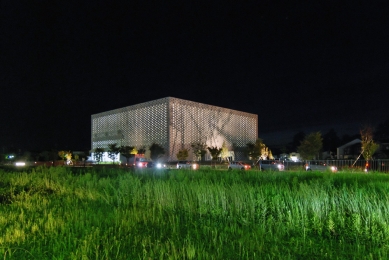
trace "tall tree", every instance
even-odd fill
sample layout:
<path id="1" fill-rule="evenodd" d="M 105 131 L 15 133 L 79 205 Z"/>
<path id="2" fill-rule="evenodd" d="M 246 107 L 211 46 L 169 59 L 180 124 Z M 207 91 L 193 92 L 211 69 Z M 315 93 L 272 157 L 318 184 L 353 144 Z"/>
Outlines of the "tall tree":
<path id="1" fill-rule="evenodd" d="M 246 144 L 246 154 L 250 160 L 254 161 L 254 162 L 258 160 L 260 153 L 256 148 L 255 150 L 255 144 L 251 142 L 250 142 Z"/>
<path id="2" fill-rule="evenodd" d="M 156 143 L 152 143 L 149 148 L 150 152 L 150 156 L 152 160 L 156 160 L 161 157 L 161 156 L 165 154 L 165 149 L 160 145 Z"/>
<path id="3" fill-rule="evenodd" d="M 79 158 L 80 158 L 78 154 L 75 154 L 74 156 L 74 160 L 76 163 L 77 164 L 78 164 Z"/>
<path id="4" fill-rule="evenodd" d="M 299 147 L 298 145 L 297 151 L 303 159 L 307 160 L 311 160 L 315 158 L 318 155 L 322 148 L 322 137 L 320 132 L 315 132 L 308 135 L 307 135 L 301 143 Z"/>
<path id="5" fill-rule="evenodd" d="M 66 151 L 60 150 L 62 151 L 58 151 L 58 155 L 64 162 L 66 159 L 65 154 L 66 156 Z"/>
<path id="6" fill-rule="evenodd" d="M 389 141 L 389 117 L 387 120 L 382 123 L 380 123 L 377 127 L 375 132 L 374 135 L 378 141 L 382 141 L 387 142 Z"/>
<path id="7" fill-rule="evenodd" d="M 138 154 L 145 154 L 146 150 L 145 146 L 141 146 L 138 150 Z"/>
<path id="8" fill-rule="evenodd" d="M 65 164 L 70 164 L 70 163 L 72 156 L 72 155 L 70 151 L 58 151 L 58 156 L 62 158 L 64 162 L 64 164 L 67 163 Z"/>
<path id="9" fill-rule="evenodd" d="M 227 160 L 228 162 L 229 151 L 225 141 L 223 141 L 223 144 L 222 144 L 220 156 L 221 156 L 222 160 Z"/>
<path id="10" fill-rule="evenodd" d="M 374 134 L 375 139 L 380 143 L 385 144 L 389 143 L 389 117 L 387 120 L 382 123 L 381 123 L 378 125 Z M 384 145 L 381 150 L 380 148 L 379 154 L 380 158 L 389 158 L 389 147 L 386 145 Z"/>
<path id="11" fill-rule="evenodd" d="M 193 153 L 196 157 L 198 161 L 201 161 L 204 157 L 207 151 L 207 145 L 205 143 L 199 142 L 195 142 L 191 144 L 192 151 Z"/>
<path id="12" fill-rule="evenodd" d="M 88 160 L 88 157 L 90 157 L 90 152 L 91 151 L 87 150 L 85 152 L 84 150 L 82 157 L 84 161 Z"/>
<path id="13" fill-rule="evenodd" d="M 271 150 L 269 148 L 268 156 L 269 160 L 274 160 L 275 159 L 273 155 Z"/>
<path id="14" fill-rule="evenodd" d="M 47 151 L 43 151 L 39 153 L 39 157 L 38 157 L 39 159 L 38 160 L 42 161 L 46 161 L 45 162 L 50 160 L 49 157 L 49 152 Z"/>
<path id="15" fill-rule="evenodd" d="M 126 158 L 126 163 L 129 163 L 129 158 L 132 157 L 132 153 L 131 152 L 133 151 L 134 147 L 132 146 L 120 146 L 119 149 L 120 154 Z"/>
<path id="16" fill-rule="evenodd" d="M 186 160 L 188 158 L 189 154 L 187 149 L 181 149 L 176 155 L 178 160 Z"/>
<path id="17" fill-rule="evenodd" d="M 137 154 L 139 154 L 138 151 L 139 150 L 135 147 L 134 146 L 130 153 L 131 155 L 131 157 L 133 157 Z"/>
<path id="18" fill-rule="evenodd" d="M 66 164 L 69 165 L 73 165 L 73 163 L 71 159 L 72 159 L 72 154 L 69 150 L 68 152 L 66 152 L 65 156 L 66 160 Z"/>
<path id="19" fill-rule="evenodd" d="M 100 163 L 102 159 L 103 155 L 104 151 L 105 152 L 104 148 L 95 148 L 94 151 L 95 157 L 97 162 Z"/>
<path id="20" fill-rule="evenodd" d="M 216 161 L 220 154 L 222 150 L 222 148 L 219 148 L 215 146 L 216 147 L 212 146 L 211 147 L 207 147 L 207 148 L 211 155 L 212 159 L 212 161 Z"/>
<path id="21" fill-rule="evenodd" d="M 379 145 L 374 142 L 373 139 L 373 128 L 369 126 L 365 126 L 364 128 L 360 130 L 361 138 L 361 153 L 365 159 L 366 161 L 371 160 L 373 156 L 377 149 L 378 149 Z"/>
<path id="22" fill-rule="evenodd" d="M 259 160 L 265 160 L 268 158 L 269 154 L 269 150 L 267 146 L 266 146 L 261 138 L 258 138 L 255 143 L 256 144 L 250 143 L 246 144 L 247 154 L 251 160 L 255 162 Z"/>
<path id="23" fill-rule="evenodd" d="M 108 144 L 108 157 L 113 161 L 113 165 L 114 163 L 116 158 L 120 151 L 120 147 L 118 147 L 117 143 L 112 143 L 114 144 Z"/>
<path id="24" fill-rule="evenodd" d="M 336 131 L 334 129 L 330 129 L 327 133 L 323 135 L 323 150 L 326 151 L 334 153 L 336 153 L 337 146 L 338 147 L 339 147 L 341 143 L 340 144 L 340 139 L 337 135 Z"/>
<path id="25" fill-rule="evenodd" d="M 290 152 L 294 152 L 298 150 L 297 149 L 306 136 L 306 134 L 302 131 L 301 131 L 297 133 L 293 136 L 293 139 L 291 143 L 290 144 L 290 148 L 289 146 Z"/>

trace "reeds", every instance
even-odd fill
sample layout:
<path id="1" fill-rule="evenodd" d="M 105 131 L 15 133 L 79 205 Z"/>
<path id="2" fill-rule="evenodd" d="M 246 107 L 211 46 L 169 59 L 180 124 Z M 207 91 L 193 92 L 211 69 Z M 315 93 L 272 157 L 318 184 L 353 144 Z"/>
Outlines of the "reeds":
<path id="1" fill-rule="evenodd" d="M 295 172 L 264 173 L 255 171 L 235 172 L 216 170 L 195 171 L 173 170 L 167 172 L 147 171 L 132 172 L 121 169 L 77 169 L 60 168 L 38 168 L 28 172 L 0 172 L 0 253 L 4 259 L 264 259 L 297 259 L 305 257 L 311 259 L 384 259 L 389 257 L 389 225 L 387 217 L 389 213 L 389 176 L 381 174 L 339 174 Z"/>

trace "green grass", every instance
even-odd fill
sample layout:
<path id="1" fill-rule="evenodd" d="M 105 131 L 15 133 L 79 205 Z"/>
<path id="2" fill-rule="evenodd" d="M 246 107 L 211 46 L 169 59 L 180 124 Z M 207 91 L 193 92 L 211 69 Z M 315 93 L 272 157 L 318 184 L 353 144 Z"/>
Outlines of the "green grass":
<path id="1" fill-rule="evenodd" d="M 94 168 L 76 168 L 57 167 L 53 168 L 38 168 L 27 171 L 11 172 L 0 171 L 0 254 L 3 259 L 303 259 L 389 259 L 389 253 L 389 175 L 380 174 L 286 172 L 230 171 L 221 171 L 209 169 L 198 171 L 173 170 L 164 172 L 158 171 L 131 171 L 106 167 Z"/>

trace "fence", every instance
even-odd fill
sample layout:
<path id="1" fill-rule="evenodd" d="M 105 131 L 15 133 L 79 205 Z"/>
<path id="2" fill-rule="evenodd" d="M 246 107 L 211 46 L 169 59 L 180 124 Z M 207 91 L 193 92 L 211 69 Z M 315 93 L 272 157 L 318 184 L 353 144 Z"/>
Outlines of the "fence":
<path id="1" fill-rule="evenodd" d="M 359 170 L 363 171 L 367 162 L 366 160 L 356 160 L 358 161 L 352 160 L 314 160 L 317 161 L 322 162 L 326 164 L 326 165 L 335 166 L 337 167 L 339 171 L 344 170 Z M 389 159 L 375 159 L 377 160 L 372 160 L 368 161 L 370 171 L 389 172 Z M 289 170 L 304 169 L 305 162 L 284 161 L 285 169 Z"/>

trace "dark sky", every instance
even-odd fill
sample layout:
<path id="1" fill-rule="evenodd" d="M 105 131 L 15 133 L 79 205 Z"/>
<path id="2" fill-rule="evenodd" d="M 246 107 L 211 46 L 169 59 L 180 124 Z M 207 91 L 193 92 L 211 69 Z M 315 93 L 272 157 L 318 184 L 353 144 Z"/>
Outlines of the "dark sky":
<path id="1" fill-rule="evenodd" d="M 20 1 L 2 0 L 0 4 L 0 45 L 1 55 L 0 82 L 1 86 L 0 103 L 0 147 L 23 149 L 90 149 L 90 118 L 93 114 L 169 96 L 259 114 L 259 136 L 267 143 L 276 142 L 299 131 L 324 131 L 332 126 L 339 134 L 358 133 L 360 124 L 377 124 L 389 118 L 388 102 L 389 98 L 389 5 L 387 1 L 228 1 L 180 1 L 165 3 L 161 1 Z"/>

